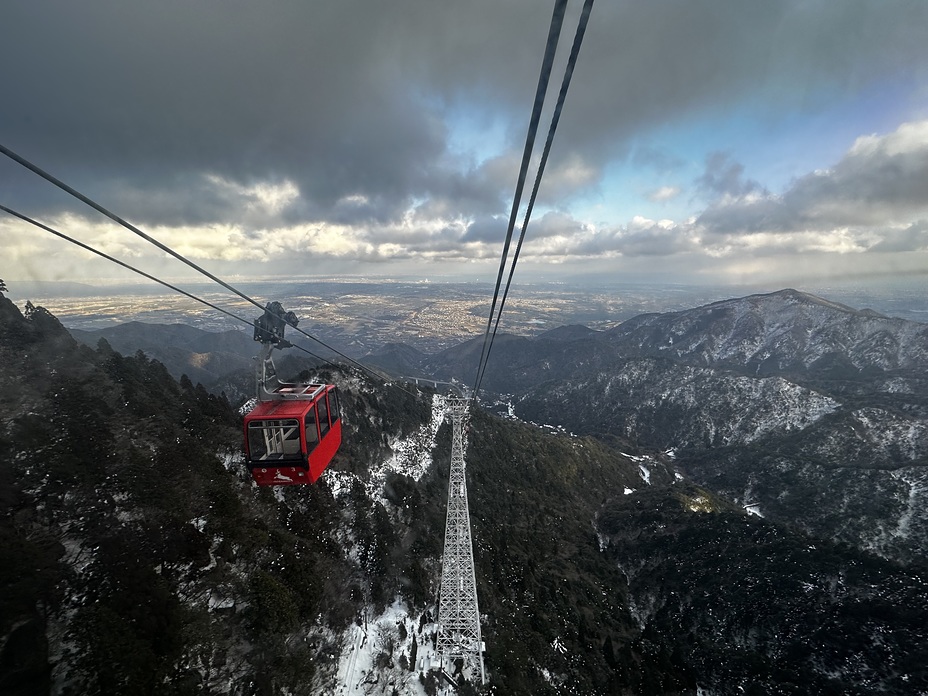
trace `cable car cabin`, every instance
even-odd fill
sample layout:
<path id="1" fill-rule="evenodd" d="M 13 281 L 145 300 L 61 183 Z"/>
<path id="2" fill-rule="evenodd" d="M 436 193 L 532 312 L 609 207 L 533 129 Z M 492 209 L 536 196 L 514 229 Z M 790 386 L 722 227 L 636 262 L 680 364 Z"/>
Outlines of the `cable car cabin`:
<path id="1" fill-rule="evenodd" d="M 245 416 L 245 461 L 257 485 L 293 485 L 314 483 L 333 458 L 341 443 L 341 424 L 337 390 L 334 385 L 316 384 L 281 384 L 273 391 L 274 401 L 259 401 L 256 407 Z"/>

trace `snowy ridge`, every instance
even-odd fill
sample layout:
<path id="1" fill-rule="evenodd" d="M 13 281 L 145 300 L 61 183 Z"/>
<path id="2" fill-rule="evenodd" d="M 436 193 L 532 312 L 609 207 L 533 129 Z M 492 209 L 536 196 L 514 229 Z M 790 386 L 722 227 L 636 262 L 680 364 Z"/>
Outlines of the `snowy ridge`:
<path id="1" fill-rule="evenodd" d="M 868 548 L 881 555 L 892 557 L 891 550 L 898 545 L 913 546 L 923 552 L 923 541 L 928 535 L 928 470 L 924 467 L 911 467 L 885 472 L 874 472 L 881 480 L 878 487 L 892 486 L 896 491 L 895 499 L 900 501 L 900 505 L 894 509 L 892 514 L 886 517 L 871 538 L 865 541 Z"/>
<path id="2" fill-rule="evenodd" d="M 924 511 L 928 502 L 928 473 L 923 467 L 918 469 L 900 470 L 890 472 L 893 477 L 904 482 L 909 487 L 909 491 L 905 509 L 898 519 L 896 528 L 891 532 L 894 537 L 908 538 L 910 534 L 916 514 L 920 511 Z"/>
<path id="3" fill-rule="evenodd" d="M 390 443 L 390 448 L 393 452 L 392 456 L 377 467 L 372 467 L 370 479 L 365 485 L 369 496 L 387 507 L 388 503 L 384 495 L 384 484 L 389 473 L 399 473 L 410 477 L 417 481 L 428 471 L 432 464 L 432 453 L 435 447 L 437 433 L 447 414 L 447 402 L 445 398 L 437 394 L 432 397 L 432 408 L 429 422 L 419 427 L 416 432 L 406 438 L 394 438 Z"/>
<path id="4" fill-rule="evenodd" d="M 758 364 L 770 359 L 789 362 L 796 361 L 807 367 L 828 354 L 839 353 L 847 356 L 855 367 L 875 366 L 884 369 L 924 367 L 928 362 L 928 325 L 860 311 L 795 290 L 785 290 L 774 293 L 722 301 L 692 310 L 641 316 L 614 330 L 616 339 L 639 336 L 639 345 L 650 344 L 659 351 L 681 359 L 698 356 L 703 364 L 731 363 Z M 706 332 L 706 320 L 711 317 L 712 332 Z M 666 337 L 659 343 L 653 343 L 657 336 Z"/>

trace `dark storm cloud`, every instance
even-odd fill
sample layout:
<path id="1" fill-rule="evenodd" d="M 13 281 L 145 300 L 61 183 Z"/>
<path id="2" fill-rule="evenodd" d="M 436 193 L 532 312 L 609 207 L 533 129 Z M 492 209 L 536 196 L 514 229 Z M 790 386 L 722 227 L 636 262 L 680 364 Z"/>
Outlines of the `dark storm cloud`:
<path id="1" fill-rule="evenodd" d="M 767 197 L 758 199 L 726 201 L 710 206 L 699 216 L 696 222 L 704 231 L 706 235 L 718 235 L 751 234 L 772 231 L 785 232 L 803 228 L 806 223 L 800 211 L 794 210 L 785 205 L 781 199 L 776 197 Z"/>
<path id="2" fill-rule="evenodd" d="M 508 226 L 508 219 L 501 216 L 484 216 L 472 221 L 467 227 L 461 241 L 466 243 L 479 242 L 495 242 L 505 238 L 506 233 Z"/>
<path id="3" fill-rule="evenodd" d="M 5 4 L 0 43 L 0 76 L 6 94 L 0 117 L 1 141 L 140 224 L 233 223 L 262 226 L 278 216 L 286 224 L 320 220 L 349 225 L 396 223 L 413 205 L 421 215 L 474 219 L 465 239 L 483 239 L 488 216 L 506 214 L 515 176 L 512 154 L 521 149 L 551 4 L 528 0 L 441 3 L 422 0 L 254 3 L 243 0 L 160 0 L 156 2 L 35 0 Z M 928 3 L 693 2 L 677 0 L 658 3 L 600 3 L 595 7 L 550 164 L 578 158 L 595 177 L 610 159 L 628 151 L 633 134 L 684 118 L 687 113 L 723 111 L 745 97 L 800 110 L 820 83 L 852 90 L 897 69 L 925 70 L 928 54 L 922 31 L 928 22 Z M 476 164 L 449 151 L 450 114 L 470 104 L 490 111 L 505 123 L 509 151 Z M 1 167 L 0 186 L 15 199 L 52 213 L 71 204 L 29 175 Z M 278 210 L 252 205 L 247 191 L 262 182 L 292 182 L 299 196 Z M 705 183 L 717 191 L 740 183 L 736 164 L 723 162 Z M 211 176 L 236 186 L 217 186 Z M 544 194 L 556 205 L 558 191 Z"/>
<path id="4" fill-rule="evenodd" d="M 554 237 L 576 237 L 583 232 L 583 225 L 570 215 L 555 211 L 550 211 L 530 221 L 526 233 L 526 244 L 530 246 L 545 238 Z M 496 245 L 504 241 L 508 225 L 508 216 L 484 216 L 469 223 L 460 241 L 467 243 L 487 243 Z M 517 241 L 520 234 L 523 217 L 519 217 L 513 231 L 513 245 Z"/>
<path id="5" fill-rule="evenodd" d="M 214 173 L 243 185 L 268 177 L 294 180 L 313 211 L 332 210 L 345 196 L 362 195 L 381 205 L 369 215 L 389 218 L 410 194 L 423 189 L 438 157 L 444 152 L 445 126 L 423 107 L 414 85 L 407 84 L 384 36 L 373 5 L 349 2 L 330 4 L 282 3 L 273 7 L 244 2 L 74 3 L 40 2 L 16 4 L 5 17 L 5 27 L 18 29 L 4 37 L 1 62 L 8 93 L 20 96 L 13 109 L 2 110 L 3 142 L 102 197 L 124 186 L 144 192 L 175 192 L 181 195 L 176 208 L 146 209 L 141 199 L 133 212 L 147 222 L 173 221 L 170 216 L 185 215 L 185 222 L 198 222 L 204 215 L 190 214 L 185 205 L 191 176 Z M 204 214 L 215 215 L 214 201 L 204 196 Z"/>
<path id="6" fill-rule="evenodd" d="M 460 217 L 469 218 L 485 215 L 489 212 L 505 212 L 510 205 L 506 197 L 511 196 L 518 165 L 514 158 L 493 157 L 474 167 L 468 167 L 457 171 L 445 161 L 437 166 L 421 192 L 424 200 L 415 207 L 416 216 L 423 220 L 438 218 L 446 219 Z"/>
<path id="7" fill-rule="evenodd" d="M 732 160 L 729 154 L 721 152 L 712 152 L 707 157 L 704 173 L 697 180 L 697 186 L 711 194 L 738 197 L 744 196 L 759 189 L 760 185 L 754 181 L 745 179 L 743 165 Z"/>
<path id="8" fill-rule="evenodd" d="M 796 183 L 786 197 L 788 206 L 808 210 L 817 216 L 832 220 L 837 224 L 857 224 L 883 221 L 889 218 L 902 219 L 928 210 L 928 121 L 904 124 L 895 132 L 882 137 L 870 136 L 859 139 L 849 153 L 831 170 L 806 176 Z"/>
<path id="9" fill-rule="evenodd" d="M 576 89 L 573 85 L 563 127 L 564 139 L 593 159 L 614 156 L 630 133 L 674 122 L 684 114 L 697 112 L 720 116 L 745 99 L 787 111 L 806 109 L 820 86 L 853 91 L 891 71 L 924 69 L 928 53 L 921 31 L 928 19 L 928 5 L 920 3 L 732 2 L 680 2 L 597 4 L 578 67 Z"/>

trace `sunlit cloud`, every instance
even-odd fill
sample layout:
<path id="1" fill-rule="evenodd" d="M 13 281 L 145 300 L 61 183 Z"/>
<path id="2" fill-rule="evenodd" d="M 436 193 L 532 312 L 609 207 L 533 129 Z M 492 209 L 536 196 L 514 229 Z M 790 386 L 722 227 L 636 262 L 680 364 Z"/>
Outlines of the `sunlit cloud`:
<path id="1" fill-rule="evenodd" d="M 295 201 L 299 196 L 299 190 L 294 182 L 287 180 L 276 182 L 265 181 L 252 184 L 248 186 L 242 185 L 214 174 L 208 174 L 204 178 L 220 192 L 231 199 L 241 199 L 237 201 L 247 209 L 255 210 L 272 214 L 278 214 Z"/>
<path id="2" fill-rule="evenodd" d="M 681 188 L 674 186 L 664 186 L 652 191 L 647 195 L 648 199 L 654 202 L 663 202 L 671 200 L 679 196 L 681 192 Z"/>

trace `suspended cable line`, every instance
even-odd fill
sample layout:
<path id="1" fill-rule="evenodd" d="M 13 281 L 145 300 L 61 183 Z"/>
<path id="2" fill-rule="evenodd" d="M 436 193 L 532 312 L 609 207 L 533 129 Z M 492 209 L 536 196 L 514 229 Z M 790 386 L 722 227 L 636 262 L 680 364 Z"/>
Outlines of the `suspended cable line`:
<path id="1" fill-rule="evenodd" d="M 516 187 L 498 274 L 480 358 L 475 378 L 473 398 L 476 398 L 477 388 L 485 363 L 485 359 L 500 289 L 523 190 L 545 97 L 566 8 L 567 0 L 556 0 L 549 29 L 546 46 L 534 101 L 533 109 L 523 151 L 523 155 Z"/>
<path id="2" fill-rule="evenodd" d="M 161 279 L 105 253 L 8 207 L 0 204 L 0 209 L 9 214 L 50 233 L 81 248 L 148 279 L 160 284 L 212 309 L 244 323 L 254 329 L 253 321 L 229 311 Z M 340 368 L 338 364 L 317 354 L 302 346 L 290 343 L 289 346 L 310 356 L 331 367 Z M 396 381 L 358 362 L 361 369 L 384 383 L 393 383 Z M 412 396 L 416 395 L 400 386 L 394 385 L 399 389 Z"/>
<path id="3" fill-rule="evenodd" d="M 240 297 L 263 310 L 263 306 L 259 303 L 221 279 L 187 258 L 107 209 L 31 162 L 0 143 L 0 152 L 51 183 L 152 244 Z"/>
<path id="4" fill-rule="evenodd" d="M 477 371 L 473 393 L 475 400 L 481 386 L 500 321 L 529 223 L 561 114 L 590 16 L 593 0 L 585 0 L 580 17 L 546 140 L 543 152 L 536 175 L 531 196 L 522 223 L 520 234 L 510 266 L 506 285 L 498 309 L 496 305 L 503 272 L 506 263 L 514 225 L 514 216 L 519 207 L 525 174 L 524 169 L 520 174 L 501 260 L 499 274 Z M 537 129 L 537 121 L 534 109 L 530 128 L 531 140 L 534 141 L 533 128 Z M 530 150 L 523 153 L 523 166 L 526 166 L 526 155 L 530 156 Z M 538 107 L 538 98 L 536 94 L 536 110 Z M 555 15 L 559 12 L 556 5 Z M 551 66 L 547 66 L 548 74 Z M 545 68 L 543 64 L 543 77 Z"/>
<path id="5" fill-rule="evenodd" d="M 483 362 L 483 370 L 479 371 L 474 393 L 479 390 L 497 332 L 527 229 L 550 152 L 568 90 L 585 33 L 594 0 L 585 0 L 575 35 L 568 61 L 537 172 L 529 202 L 524 216 L 519 237 L 513 257 L 504 291 L 500 303 L 492 333 Z"/>
<path id="6" fill-rule="evenodd" d="M 566 11 L 567 0 L 555 0 L 554 7 L 521 163 L 495 287 L 474 384 L 472 398 L 476 399 L 480 388 L 519 257 L 571 79 L 588 22 L 593 0 L 585 0 L 540 162 L 501 299 L 500 290 L 507 263 L 517 216 L 519 210 L 552 68 Z M 0 143 L 0 152 L 21 165 L 229 291 L 262 310 L 268 309 L 249 296 L 122 218 L 15 152 Z M 0 206 L 6 212 L 47 231 L 223 313 L 252 325 L 250 321 L 229 312 L 41 224 L 4 206 Z M 386 377 L 353 359 L 300 328 L 291 325 L 294 330 L 368 373 L 386 382 Z M 328 364 L 332 363 L 299 346 L 295 347 Z"/>
<path id="7" fill-rule="evenodd" d="M 81 248 L 135 273 L 183 295 L 212 309 L 244 323 L 251 327 L 255 326 L 253 321 L 229 311 L 161 279 L 105 253 L 4 205 L 0 204 L 0 210 L 48 232 Z M 292 346 L 329 365 L 339 367 L 334 363 L 325 359 L 298 345 Z"/>
<path id="8" fill-rule="evenodd" d="M 36 174 L 99 212 L 195 270 L 263 311 L 266 307 L 187 258 L 94 201 L 23 157 L 1 144 L 0 152 Z M 300 334 L 314 341 L 359 368 L 381 379 L 386 378 L 329 345 L 320 339 L 297 327 L 292 327 Z"/>

